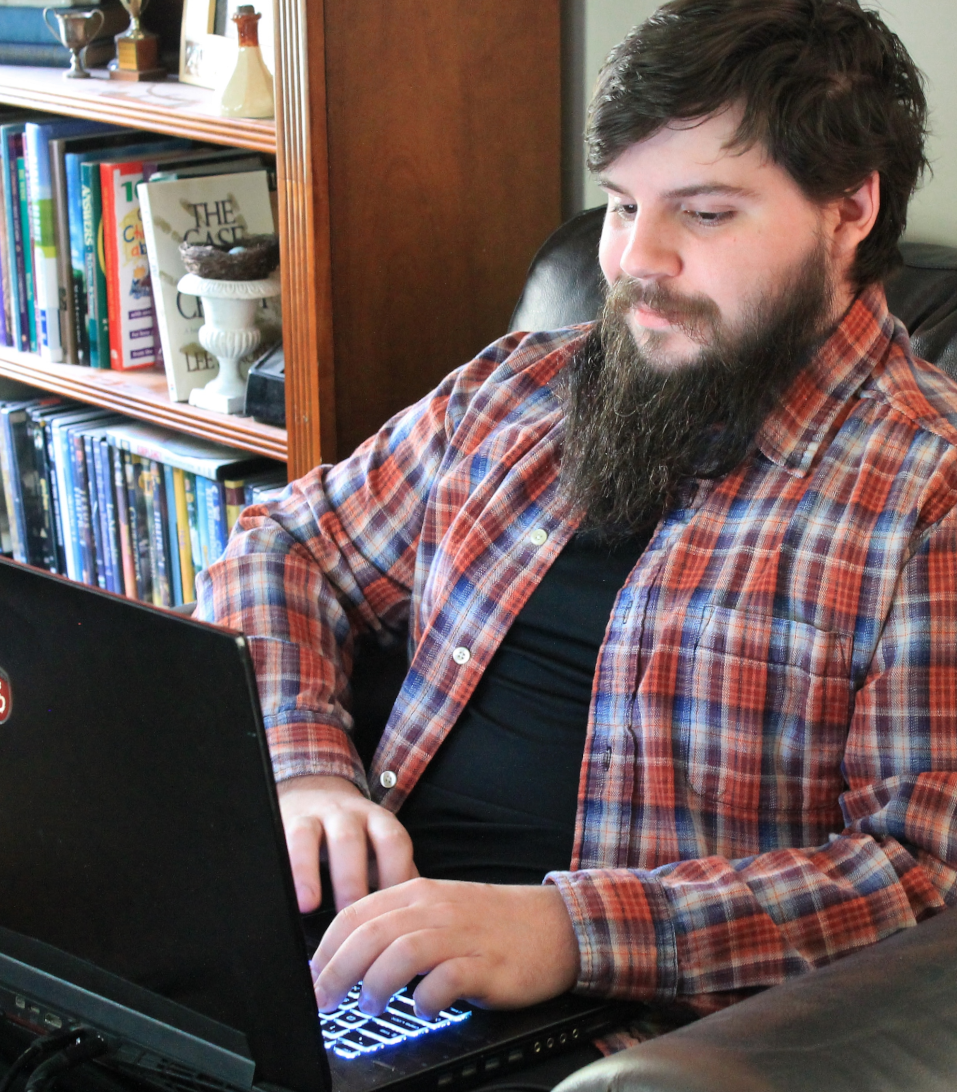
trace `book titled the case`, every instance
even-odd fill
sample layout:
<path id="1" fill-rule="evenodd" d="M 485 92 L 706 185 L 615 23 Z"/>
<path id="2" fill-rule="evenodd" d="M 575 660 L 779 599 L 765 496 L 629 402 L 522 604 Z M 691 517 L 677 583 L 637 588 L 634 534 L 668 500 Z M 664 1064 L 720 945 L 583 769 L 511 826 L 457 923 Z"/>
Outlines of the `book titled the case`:
<path id="1" fill-rule="evenodd" d="M 170 397 L 175 401 L 187 401 L 191 390 L 204 386 L 218 373 L 218 362 L 202 348 L 197 334 L 204 321 L 200 299 L 180 293 L 177 284 L 186 271 L 178 252 L 181 242 L 239 246 L 246 235 L 274 232 L 274 226 L 266 170 L 237 173 L 146 182 L 138 186 L 160 338 Z M 278 336 L 276 310 L 265 309 L 261 322 L 265 342 Z"/>

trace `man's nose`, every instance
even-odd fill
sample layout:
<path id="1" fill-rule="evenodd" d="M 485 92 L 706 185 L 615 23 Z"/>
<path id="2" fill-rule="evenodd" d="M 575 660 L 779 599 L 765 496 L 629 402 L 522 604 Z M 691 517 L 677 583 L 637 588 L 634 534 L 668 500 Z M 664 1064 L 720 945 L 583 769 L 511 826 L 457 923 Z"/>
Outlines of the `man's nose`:
<path id="1" fill-rule="evenodd" d="M 620 258 L 621 272 L 638 280 L 654 280 L 676 276 L 681 270 L 681 260 L 671 230 L 661 219 L 647 212 L 639 212 L 630 224 L 625 245 Z"/>

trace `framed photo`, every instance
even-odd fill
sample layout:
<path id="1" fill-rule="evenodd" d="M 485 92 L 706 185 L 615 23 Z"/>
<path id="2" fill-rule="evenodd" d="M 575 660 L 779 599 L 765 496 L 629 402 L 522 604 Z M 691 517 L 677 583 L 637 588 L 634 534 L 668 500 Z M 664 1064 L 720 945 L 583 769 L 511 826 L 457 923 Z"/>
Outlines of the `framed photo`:
<path id="1" fill-rule="evenodd" d="M 232 17 L 239 5 L 250 0 L 184 0 L 181 33 L 179 77 L 181 82 L 213 89 L 221 87 L 234 71 L 238 36 Z M 262 16 L 258 24 L 259 43 L 266 67 L 274 75 L 274 0 L 252 0 L 254 7 Z"/>

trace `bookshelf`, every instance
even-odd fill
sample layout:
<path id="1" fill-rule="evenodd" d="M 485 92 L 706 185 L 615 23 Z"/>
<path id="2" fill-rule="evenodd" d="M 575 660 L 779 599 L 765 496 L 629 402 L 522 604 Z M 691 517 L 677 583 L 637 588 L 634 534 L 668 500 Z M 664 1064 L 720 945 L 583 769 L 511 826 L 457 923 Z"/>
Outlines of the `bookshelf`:
<path id="1" fill-rule="evenodd" d="M 560 0 L 485 0 L 471 5 L 445 0 L 276 0 L 276 122 L 222 119 L 215 112 L 213 93 L 175 81 L 139 85 L 109 81 L 102 72 L 89 81 L 67 81 L 55 70 L 0 65 L 0 103 L 177 134 L 277 155 L 287 410 L 286 431 L 170 401 L 158 370 L 122 372 L 46 364 L 33 356 L 0 347 L 0 373 L 38 387 L 286 461 L 290 477 L 344 455 L 387 418 L 503 332 L 530 260 L 540 242 L 560 222 Z M 175 0 L 153 0 L 144 22 L 168 36 L 181 11 Z"/>

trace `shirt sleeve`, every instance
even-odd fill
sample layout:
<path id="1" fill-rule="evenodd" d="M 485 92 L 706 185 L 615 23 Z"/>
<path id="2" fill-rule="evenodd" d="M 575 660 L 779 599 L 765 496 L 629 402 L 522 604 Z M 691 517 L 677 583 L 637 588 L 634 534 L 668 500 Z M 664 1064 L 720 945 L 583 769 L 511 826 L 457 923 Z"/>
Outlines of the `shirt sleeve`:
<path id="1" fill-rule="evenodd" d="M 368 794 L 365 774 L 350 739 L 349 686 L 355 635 L 371 631 L 384 641 L 405 629 L 409 616 L 417 556 L 431 488 L 447 454 L 456 426 L 474 393 L 514 347 L 506 338 L 445 379 L 431 394 L 389 422 L 350 457 L 336 466 L 321 466 L 291 484 L 279 501 L 243 510 L 224 556 L 197 577 L 197 617 L 245 633 L 252 656 L 276 780 L 317 773 L 346 777 Z"/>
<path id="2" fill-rule="evenodd" d="M 558 886 L 575 926 L 581 953 L 580 991 L 643 1000 L 694 999 L 701 1012 L 863 948 L 957 902 L 957 519 L 952 512 L 927 534 L 903 570 L 865 682 L 857 692 L 846 741 L 843 769 L 847 788 L 840 800 L 846 826 L 823 846 L 785 848 L 739 860 L 708 858 L 682 861 L 648 871 L 621 869 L 550 873 L 545 880 Z"/>

